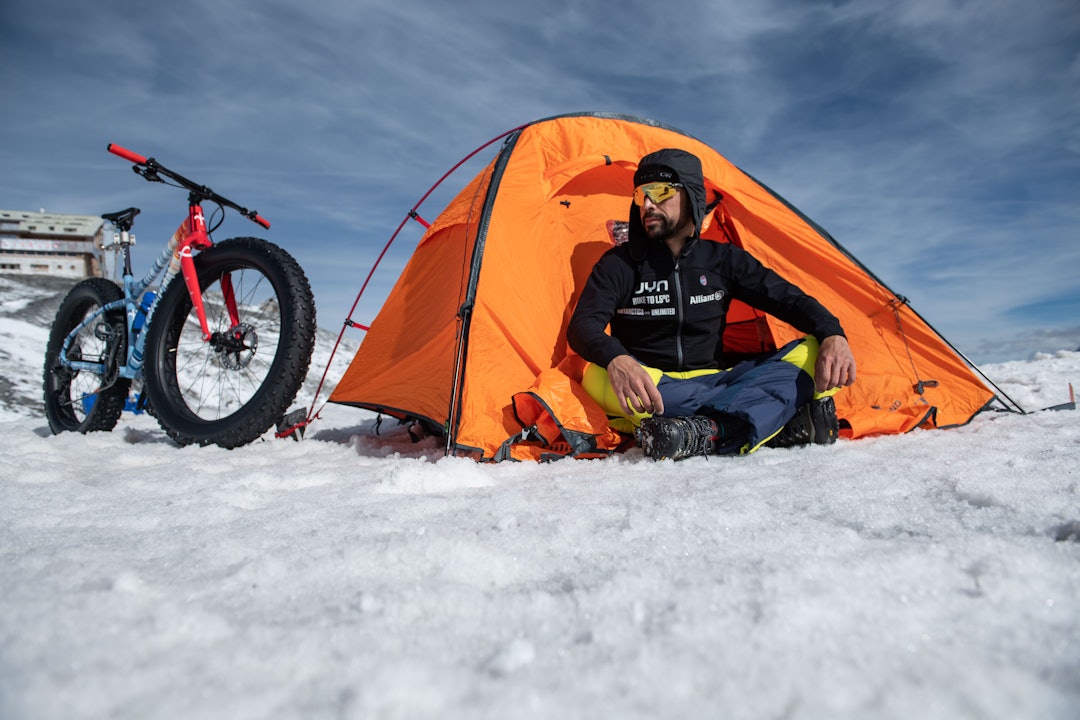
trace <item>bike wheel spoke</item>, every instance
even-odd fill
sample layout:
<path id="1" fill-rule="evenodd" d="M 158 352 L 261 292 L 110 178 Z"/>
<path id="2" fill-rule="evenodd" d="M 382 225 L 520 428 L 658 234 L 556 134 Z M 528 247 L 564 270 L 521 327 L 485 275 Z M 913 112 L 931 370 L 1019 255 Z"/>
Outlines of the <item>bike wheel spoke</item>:
<path id="1" fill-rule="evenodd" d="M 203 300 L 210 332 L 236 338 L 233 344 L 225 348 L 203 340 L 200 325 L 194 310 L 189 313 L 177 343 L 176 372 L 178 387 L 190 411 L 204 420 L 218 420 L 242 408 L 267 381 L 278 341 L 281 322 L 280 303 L 272 286 L 263 274 L 253 269 L 244 268 L 224 274 L 203 291 Z M 240 324 L 234 328 L 222 286 L 230 282 Z"/>

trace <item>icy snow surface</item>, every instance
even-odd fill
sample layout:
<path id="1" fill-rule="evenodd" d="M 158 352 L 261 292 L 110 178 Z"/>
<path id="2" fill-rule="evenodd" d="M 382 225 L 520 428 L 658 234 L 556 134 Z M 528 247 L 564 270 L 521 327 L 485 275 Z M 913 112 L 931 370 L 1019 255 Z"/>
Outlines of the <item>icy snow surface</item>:
<path id="1" fill-rule="evenodd" d="M 50 436 L 41 411 L 10 400 L 38 393 L 45 330 L 10 318 L 0 324 L 6 402 L 0 439 L 0 718 L 621 718 L 1077 718 L 1080 709 L 1080 413 L 982 414 L 966 427 L 792 450 L 766 449 L 750 457 L 652 463 L 635 451 L 610 460 L 488 465 L 447 458 L 429 441 L 415 445 L 389 421 L 375 437 L 373 415 L 330 405 L 302 443 L 270 438 L 242 449 L 177 448 L 147 416 L 125 415 L 114 433 Z M 1063 353 L 983 368 L 1016 400 L 1031 410 L 1067 400 L 1067 382 L 1080 385 L 1080 353 Z"/>

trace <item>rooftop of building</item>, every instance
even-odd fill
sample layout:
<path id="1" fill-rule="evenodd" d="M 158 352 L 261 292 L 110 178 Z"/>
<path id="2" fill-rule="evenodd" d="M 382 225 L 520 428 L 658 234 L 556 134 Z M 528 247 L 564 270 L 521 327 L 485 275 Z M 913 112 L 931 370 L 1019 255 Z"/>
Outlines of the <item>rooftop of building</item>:
<path id="1" fill-rule="evenodd" d="M 0 225 L 6 232 L 47 234 L 51 236 L 63 236 L 67 235 L 81 237 L 94 236 L 101 227 L 104 221 L 99 216 L 8 210 L 0 210 Z"/>

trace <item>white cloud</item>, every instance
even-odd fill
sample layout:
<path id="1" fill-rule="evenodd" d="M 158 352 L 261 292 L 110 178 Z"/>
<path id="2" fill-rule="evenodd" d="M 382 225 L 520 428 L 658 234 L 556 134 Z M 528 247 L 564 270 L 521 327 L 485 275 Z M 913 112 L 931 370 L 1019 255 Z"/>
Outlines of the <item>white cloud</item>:
<path id="1" fill-rule="evenodd" d="M 1019 0 L 807 3 L 782 0 L 756 4 L 695 0 L 663 14 L 644 1 L 612 6 L 595 0 L 519 4 L 484 1 L 452 3 L 330 1 L 311 7 L 284 0 L 252 2 L 101 3 L 85 10 L 57 0 L 8 0 L 0 28 L 0 79 L 12 99 L 0 126 L 0 205 L 86 212 L 129 196 L 164 205 L 161 189 L 140 186 L 103 152 L 105 142 L 128 143 L 251 203 L 276 221 L 275 231 L 301 238 L 326 306 L 350 303 L 356 287 L 343 287 L 322 258 L 361 263 L 371 245 L 381 245 L 420 194 L 467 151 L 519 123 L 567 112 L 602 110 L 647 116 L 682 129 L 710 144 L 806 211 L 926 314 L 973 340 L 1018 326 L 1017 308 L 1049 307 L 1045 299 L 1066 296 L 1075 272 L 1076 189 L 1080 183 L 1080 14 L 1071 2 L 1026 4 Z M 1018 242 L 1041 252 L 1017 255 Z M 11 61 L 32 52 L 34 64 Z"/>

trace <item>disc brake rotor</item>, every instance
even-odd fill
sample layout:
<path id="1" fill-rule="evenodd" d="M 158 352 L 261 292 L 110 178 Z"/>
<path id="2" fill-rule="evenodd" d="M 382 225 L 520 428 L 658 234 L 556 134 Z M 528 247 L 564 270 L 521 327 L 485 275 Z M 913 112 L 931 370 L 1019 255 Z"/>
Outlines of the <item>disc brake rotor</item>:
<path id="1" fill-rule="evenodd" d="M 258 345 L 258 337 L 254 328 L 246 323 L 241 323 L 224 332 L 213 333 L 210 342 L 222 367 L 231 370 L 239 370 L 247 367 L 253 359 L 256 353 Z"/>

